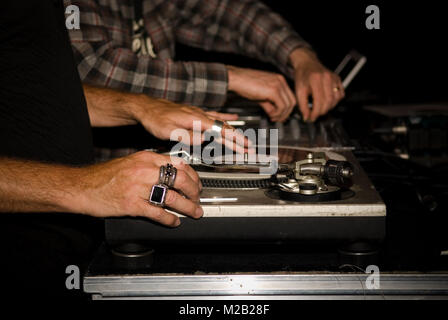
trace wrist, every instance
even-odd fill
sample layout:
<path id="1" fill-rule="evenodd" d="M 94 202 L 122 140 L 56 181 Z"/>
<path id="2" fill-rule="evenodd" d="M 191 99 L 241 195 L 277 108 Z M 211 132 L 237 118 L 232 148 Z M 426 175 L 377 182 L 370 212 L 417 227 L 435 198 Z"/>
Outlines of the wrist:
<path id="1" fill-rule="evenodd" d="M 301 67 L 307 64 L 319 61 L 315 53 L 311 49 L 307 48 L 298 48 L 291 52 L 289 59 L 289 62 L 294 69 L 300 68 Z"/>
<path id="2" fill-rule="evenodd" d="M 238 78 L 236 70 L 238 68 L 230 65 L 226 65 L 226 67 L 228 75 L 228 91 L 235 91 L 235 89 L 237 86 L 237 78 Z"/>
<path id="3" fill-rule="evenodd" d="M 91 215 L 92 211 L 88 204 L 90 204 L 89 195 L 91 191 L 89 177 L 92 170 L 91 166 L 88 167 L 72 168 L 65 168 L 63 174 L 63 178 L 65 182 L 63 190 L 60 190 L 60 195 L 57 200 L 59 206 L 64 210 L 61 211 L 65 212 Z"/>
<path id="4" fill-rule="evenodd" d="M 150 99 L 147 95 L 143 94 L 132 94 L 127 97 L 127 105 L 125 108 L 127 114 L 129 118 L 136 122 L 141 123 L 142 119 L 145 119 L 145 115 L 154 105 L 149 101 Z"/>

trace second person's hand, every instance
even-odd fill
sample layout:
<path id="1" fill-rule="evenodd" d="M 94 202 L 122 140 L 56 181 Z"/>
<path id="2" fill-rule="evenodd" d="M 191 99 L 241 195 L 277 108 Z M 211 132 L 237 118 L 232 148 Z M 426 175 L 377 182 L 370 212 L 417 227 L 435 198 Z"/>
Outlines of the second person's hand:
<path id="1" fill-rule="evenodd" d="M 228 72 L 228 90 L 233 91 L 239 95 L 250 100 L 257 101 L 267 114 L 272 122 L 283 122 L 288 118 L 293 109 L 296 104 L 296 98 L 282 75 L 275 73 L 257 70 L 227 66 Z"/>

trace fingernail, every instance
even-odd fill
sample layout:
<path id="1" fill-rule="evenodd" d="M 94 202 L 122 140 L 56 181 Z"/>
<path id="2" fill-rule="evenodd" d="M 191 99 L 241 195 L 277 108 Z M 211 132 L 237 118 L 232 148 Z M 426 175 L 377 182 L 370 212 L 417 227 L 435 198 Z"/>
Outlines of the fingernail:
<path id="1" fill-rule="evenodd" d="M 181 223 L 180 219 L 178 217 L 175 223 L 174 227 L 178 227 Z"/>
<path id="2" fill-rule="evenodd" d="M 196 210 L 196 212 L 195 212 L 197 217 L 201 217 L 204 213 L 203 209 L 201 208 L 203 207 L 198 206 Z"/>

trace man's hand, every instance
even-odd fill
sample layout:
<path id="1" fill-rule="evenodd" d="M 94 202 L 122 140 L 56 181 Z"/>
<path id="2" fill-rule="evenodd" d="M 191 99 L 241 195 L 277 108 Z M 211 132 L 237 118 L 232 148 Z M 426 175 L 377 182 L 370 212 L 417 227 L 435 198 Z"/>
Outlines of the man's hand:
<path id="1" fill-rule="evenodd" d="M 4 158 L 0 158 L 0 212 L 65 212 L 86 214 L 97 217 L 112 217 L 125 216 L 144 217 L 168 226 L 178 226 L 180 221 L 177 216 L 149 203 L 149 198 L 152 186 L 158 183 L 160 166 L 172 163 L 177 169 L 177 175 L 174 185 L 175 190 L 168 190 L 165 201 L 166 206 L 171 210 L 193 218 L 202 217 L 203 211 L 199 204 L 199 195 L 202 187 L 197 173 L 181 159 L 173 160 L 169 157 L 147 151 L 143 151 L 126 157 L 95 165 L 83 167 L 75 167 Z"/>
<path id="2" fill-rule="evenodd" d="M 215 120 L 226 121 L 237 120 L 239 115 L 214 112 L 206 112 L 197 107 L 176 104 L 166 100 L 159 99 L 146 104 L 141 104 L 145 107 L 140 108 L 140 112 L 136 112 L 136 117 L 141 124 L 152 134 L 160 139 L 169 140 L 173 131 L 177 129 L 185 129 L 186 136 L 176 137 L 181 141 L 190 141 L 191 145 L 195 143 L 194 138 L 194 122 L 200 123 L 200 132 L 212 129 Z M 239 152 L 245 152 L 245 147 L 249 147 L 249 141 L 245 137 L 234 131 L 234 128 L 229 125 L 225 124 L 221 133 L 223 139 L 218 140 L 230 148 Z M 233 139 L 232 135 L 227 136 L 225 134 L 234 132 L 238 139 Z M 201 135 L 201 139 L 200 143 L 204 142 L 204 135 Z"/>
<path id="3" fill-rule="evenodd" d="M 232 66 L 227 66 L 228 72 L 228 90 L 236 92 L 239 95 L 248 99 L 258 101 L 261 106 L 270 117 L 271 121 L 282 122 L 287 119 L 296 104 L 296 99 L 283 76 L 279 74 L 251 69 L 239 68 Z"/>
<path id="4" fill-rule="evenodd" d="M 169 140 L 174 129 L 185 129 L 189 137 L 180 137 L 184 141 L 194 142 L 193 137 L 194 122 L 200 123 L 200 128 L 201 132 L 211 129 L 215 120 L 226 121 L 237 120 L 239 115 L 214 112 L 206 112 L 201 109 L 196 107 L 179 104 L 162 99 L 155 99 L 143 94 L 132 94 L 104 88 L 100 88 L 84 85 L 84 90 L 87 102 L 90 120 L 93 126 L 102 127 L 129 125 L 140 123 L 145 127 L 147 131 L 160 139 Z M 231 134 L 226 140 L 226 132 L 231 133 L 227 130 L 222 130 L 222 135 L 223 139 L 219 141 L 230 148 L 242 153 L 249 144 L 248 139 L 234 131 L 234 128 L 225 124 L 222 129 L 230 129 L 238 138 L 235 142 Z"/>
<path id="5" fill-rule="evenodd" d="M 173 164 L 170 157 L 146 151 L 142 151 L 132 155 L 82 169 L 82 173 L 79 177 L 81 189 L 77 192 L 79 200 L 72 210 L 77 211 L 98 217 L 126 216 L 145 217 L 164 225 L 174 227 L 180 224 L 179 218 L 162 208 L 150 204 L 148 200 L 152 186 L 158 183 L 160 166 L 172 163 L 177 169 L 177 175 L 174 185 L 175 190 L 168 190 L 166 197 L 166 206 L 171 210 L 197 219 L 203 215 L 203 211 L 199 204 L 199 195 L 202 188 L 197 173 L 188 165 L 180 159 Z"/>
<path id="6" fill-rule="evenodd" d="M 320 116 L 325 114 L 334 107 L 346 95 L 339 76 L 325 68 L 316 57 L 314 53 L 307 49 L 298 49 L 293 51 L 290 57 L 290 61 L 295 71 L 295 84 L 297 100 L 304 119 L 314 121 Z M 312 109 L 309 108 L 309 97 L 312 96 Z"/>

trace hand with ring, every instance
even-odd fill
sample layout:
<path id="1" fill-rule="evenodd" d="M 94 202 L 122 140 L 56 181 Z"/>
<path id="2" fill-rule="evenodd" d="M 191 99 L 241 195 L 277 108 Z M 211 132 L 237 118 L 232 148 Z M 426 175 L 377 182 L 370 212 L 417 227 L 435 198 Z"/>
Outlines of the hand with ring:
<path id="1" fill-rule="evenodd" d="M 237 120 L 238 116 L 235 114 L 229 114 L 211 111 L 207 112 L 197 107 L 177 104 L 159 98 L 156 103 L 148 104 L 138 116 L 138 120 L 148 131 L 159 139 L 180 141 L 188 145 L 201 144 L 204 140 L 204 132 L 208 130 L 212 130 L 217 121 L 222 124 L 222 138 L 219 142 L 238 152 L 243 152 L 250 144 L 249 140 L 245 137 L 241 135 L 231 126 L 226 123 L 226 121 Z M 233 136 L 234 135 L 241 139 L 234 141 Z M 195 133 L 194 130 L 199 131 Z"/>
<path id="2" fill-rule="evenodd" d="M 145 217 L 164 225 L 174 227 L 180 224 L 180 218 L 168 210 L 197 219 L 203 215 L 203 210 L 199 203 L 199 195 L 202 187 L 197 173 L 180 158 L 172 162 L 169 156 L 162 155 L 147 151 L 142 151 L 126 157 L 88 167 L 81 170 L 80 179 L 82 188 L 79 192 L 81 196 L 79 202 L 82 212 L 99 217 L 124 216 Z"/>
<path id="3" fill-rule="evenodd" d="M 168 165 L 160 167 L 159 179 L 159 183 L 151 188 L 151 193 L 149 198 L 149 202 L 155 205 L 163 207 L 165 206 L 165 200 L 168 190 L 174 188 L 175 180 L 177 176 L 177 170 L 172 164 L 168 163 L 166 164 Z"/>
<path id="4" fill-rule="evenodd" d="M 295 73 L 295 78 L 296 94 L 299 107 L 305 121 L 314 121 L 320 116 L 324 115 L 337 105 L 340 100 L 344 98 L 345 94 L 344 89 L 340 77 L 323 66 L 314 53 L 306 49 L 297 49 L 290 55 L 290 61 Z M 312 109 L 309 108 L 309 102 L 310 96 L 312 101 Z"/>

